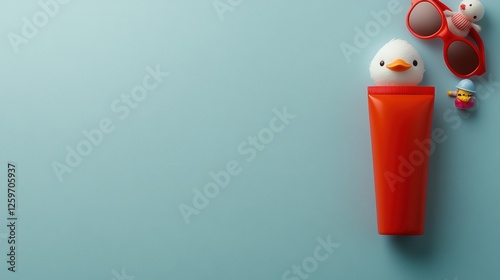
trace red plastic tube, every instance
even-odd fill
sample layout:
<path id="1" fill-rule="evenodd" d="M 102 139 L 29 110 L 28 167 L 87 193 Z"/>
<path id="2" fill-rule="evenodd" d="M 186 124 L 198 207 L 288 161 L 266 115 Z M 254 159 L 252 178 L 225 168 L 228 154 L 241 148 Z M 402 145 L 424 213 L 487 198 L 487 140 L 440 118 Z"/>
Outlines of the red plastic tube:
<path id="1" fill-rule="evenodd" d="M 368 86 L 368 99 L 372 147 L 376 203 L 379 235 L 419 235 L 424 234 L 426 197 L 431 140 L 432 119 L 434 103 L 434 87 L 424 86 Z"/>

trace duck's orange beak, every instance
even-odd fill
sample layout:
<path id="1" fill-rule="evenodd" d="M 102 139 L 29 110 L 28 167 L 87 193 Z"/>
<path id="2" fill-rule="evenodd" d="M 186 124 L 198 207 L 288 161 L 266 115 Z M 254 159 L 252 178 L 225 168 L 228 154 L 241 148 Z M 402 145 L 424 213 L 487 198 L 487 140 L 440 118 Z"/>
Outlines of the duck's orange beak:
<path id="1" fill-rule="evenodd" d="M 400 72 L 406 71 L 407 70 L 411 68 L 411 65 L 406 62 L 402 59 L 397 59 L 395 60 L 386 66 L 388 68 L 393 71 Z"/>

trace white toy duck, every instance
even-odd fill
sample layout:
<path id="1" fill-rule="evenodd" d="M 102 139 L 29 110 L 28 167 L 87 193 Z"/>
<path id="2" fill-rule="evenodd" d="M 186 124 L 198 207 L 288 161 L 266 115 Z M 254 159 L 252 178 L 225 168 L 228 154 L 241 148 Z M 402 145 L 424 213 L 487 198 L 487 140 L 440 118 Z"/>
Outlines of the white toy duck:
<path id="1" fill-rule="evenodd" d="M 413 86 L 418 84 L 422 81 L 424 72 L 424 63 L 416 49 L 406 41 L 399 39 L 393 39 L 386 44 L 377 52 L 370 65 L 370 74 L 372 79 L 376 85 L 400 85 Z"/>
<path id="2" fill-rule="evenodd" d="M 478 21 L 483 18 L 484 14 L 484 7 L 479 0 L 465 0 L 460 3 L 459 12 L 453 12 L 449 10 L 444 11 L 445 16 L 447 16 L 447 23 L 449 28 L 451 32 L 458 36 L 463 37 L 467 36 L 471 27 L 475 29 L 478 33 L 482 28 L 474 22 Z"/>

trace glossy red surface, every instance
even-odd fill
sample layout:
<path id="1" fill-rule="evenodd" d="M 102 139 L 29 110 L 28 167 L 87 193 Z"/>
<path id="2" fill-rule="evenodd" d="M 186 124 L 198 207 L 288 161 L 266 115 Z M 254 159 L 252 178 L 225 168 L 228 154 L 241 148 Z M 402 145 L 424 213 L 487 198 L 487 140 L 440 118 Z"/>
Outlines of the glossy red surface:
<path id="1" fill-rule="evenodd" d="M 432 141 L 431 136 L 433 108 L 434 104 L 434 87 L 420 86 L 369 86 L 368 91 L 368 99 L 372 146 L 376 203 L 379 233 L 387 235 L 418 235 L 424 233 L 426 196 L 429 162 Z"/>

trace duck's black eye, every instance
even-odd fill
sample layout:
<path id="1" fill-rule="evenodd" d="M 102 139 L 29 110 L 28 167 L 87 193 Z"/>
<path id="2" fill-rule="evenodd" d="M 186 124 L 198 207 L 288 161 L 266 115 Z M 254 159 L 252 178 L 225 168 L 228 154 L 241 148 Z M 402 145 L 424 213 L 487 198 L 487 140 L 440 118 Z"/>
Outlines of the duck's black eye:
<path id="1" fill-rule="evenodd" d="M 414 66 L 417 66 L 418 64 L 417 60 L 414 60 L 413 63 Z"/>
<path id="2" fill-rule="evenodd" d="M 468 5 L 471 6 L 472 6 L 472 4 Z"/>
<path id="3" fill-rule="evenodd" d="M 385 63 L 382 59 L 380 62 L 380 66 L 384 66 Z"/>
<path id="4" fill-rule="evenodd" d="M 478 17 L 476 16 L 472 17 L 475 19 Z"/>

